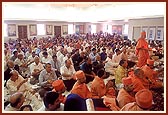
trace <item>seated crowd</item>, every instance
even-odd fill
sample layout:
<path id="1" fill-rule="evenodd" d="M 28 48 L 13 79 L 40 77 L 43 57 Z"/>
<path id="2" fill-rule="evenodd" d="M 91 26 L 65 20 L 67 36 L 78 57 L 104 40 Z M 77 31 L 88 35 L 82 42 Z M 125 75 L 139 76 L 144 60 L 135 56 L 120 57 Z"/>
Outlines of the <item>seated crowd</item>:
<path id="1" fill-rule="evenodd" d="M 154 96 L 155 89 L 164 89 L 163 80 L 160 80 L 159 76 L 163 73 L 163 69 L 154 70 L 158 61 L 160 67 L 164 63 L 160 63 L 163 58 L 163 47 L 160 42 L 156 43 L 155 42 L 149 43 L 150 58 L 146 60 L 146 64 L 141 67 L 137 67 L 138 58 L 135 51 L 136 43 L 123 38 L 119 35 L 115 34 L 112 35 L 108 34 L 104 36 L 100 34 L 92 35 L 87 34 L 84 36 L 72 36 L 60 37 L 60 36 L 52 38 L 50 37 L 37 39 L 35 36 L 32 40 L 18 40 L 14 41 L 10 40 L 9 42 L 4 44 L 4 110 L 7 111 L 89 111 L 86 99 L 92 99 L 92 103 L 88 103 L 95 106 L 91 110 L 97 110 L 96 107 L 97 100 L 101 100 L 102 106 L 109 109 L 106 110 L 117 111 L 150 111 L 154 103 L 153 94 Z"/>

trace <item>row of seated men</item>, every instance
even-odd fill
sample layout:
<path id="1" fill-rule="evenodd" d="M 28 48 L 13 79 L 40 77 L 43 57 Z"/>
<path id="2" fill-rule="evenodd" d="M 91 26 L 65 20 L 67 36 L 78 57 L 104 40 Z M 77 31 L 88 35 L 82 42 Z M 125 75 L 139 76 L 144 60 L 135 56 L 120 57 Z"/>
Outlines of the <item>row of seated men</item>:
<path id="1" fill-rule="evenodd" d="M 33 103 L 32 99 L 37 100 L 37 96 L 33 94 L 36 92 L 31 88 L 31 85 L 37 85 L 46 90 L 52 90 L 53 88 L 52 84 L 55 80 L 62 79 L 65 86 L 67 92 L 71 92 L 77 81 L 75 77 L 75 73 L 81 69 L 85 74 L 86 80 L 86 84 L 90 86 L 88 91 L 92 93 L 91 98 L 101 98 L 108 92 L 112 92 L 116 97 L 118 93 L 113 92 L 117 92 L 123 87 L 122 78 L 130 76 L 134 73 L 126 71 L 134 66 L 136 62 L 133 62 L 133 57 L 135 57 L 133 49 L 135 49 L 133 45 L 127 49 L 124 45 L 121 50 L 120 43 L 114 47 L 115 51 L 110 45 L 104 45 L 104 47 L 98 48 L 98 46 L 94 45 L 93 42 L 80 43 L 79 40 L 76 45 L 79 47 L 80 45 L 84 47 L 77 48 L 73 48 L 73 44 L 67 45 L 62 46 L 62 45 L 55 46 L 48 48 L 41 49 L 35 48 L 28 48 L 28 51 L 24 53 L 21 49 L 20 45 L 15 46 L 16 50 L 12 50 L 14 55 L 10 56 L 10 49 L 5 45 L 5 62 L 7 62 L 5 69 L 4 77 L 5 81 L 5 87 L 7 90 L 10 97 L 13 94 L 18 91 L 25 92 L 24 95 L 29 104 Z M 152 69 L 155 61 L 149 61 L 149 63 L 142 68 L 141 68 L 147 77 L 143 77 L 142 81 L 138 83 L 138 87 L 150 89 L 153 88 L 158 88 L 162 87 L 162 83 L 157 82 L 157 74 L 154 75 Z M 115 85 L 111 85 L 116 87 L 114 87 L 114 91 L 105 91 L 106 87 L 101 84 L 110 84 L 106 83 L 99 79 L 94 82 L 98 75 L 100 77 L 102 76 L 98 74 L 98 70 L 102 69 L 106 72 L 99 72 L 105 74 L 103 78 L 110 78 L 113 76 L 112 78 Z M 90 84 L 96 84 L 104 87 L 98 88 L 100 93 L 100 94 L 93 90 L 94 88 L 91 87 Z M 37 103 L 32 104 L 34 110 L 38 110 L 41 105 Z M 23 77 L 18 81 L 18 74 Z M 102 45 L 106 42 L 100 40 L 100 44 Z M 129 56 L 131 60 L 127 61 Z M 150 74 L 146 74 L 151 70 Z M 111 93 L 110 96 L 114 96 Z M 117 44 L 117 40 L 115 43 Z"/>
<path id="2" fill-rule="evenodd" d="M 93 99 L 103 99 L 103 104 L 111 110 L 127 110 L 125 111 L 133 110 L 137 111 L 142 110 L 149 110 L 152 105 L 152 94 L 150 89 L 155 88 L 162 88 L 164 83 L 157 81 L 155 70 L 150 69 L 153 67 L 154 61 L 150 59 L 148 59 L 146 67 L 148 70 L 147 72 L 143 71 L 145 69 L 141 68 L 136 69 L 128 74 L 127 78 L 126 76 L 120 78 L 116 77 L 117 79 L 110 80 L 105 84 L 103 79 L 107 77 L 106 73 L 104 69 L 99 69 L 91 84 L 90 88 L 86 83 L 86 75 L 82 70 L 76 71 L 72 79 L 76 82 L 69 91 L 70 94 L 64 96 L 63 94 L 67 88 L 64 80 L 49 79 L 43 84 L 42 82 L 41 86 L 42 89 L 38 91 L 40 95 L 40 97 L 43 102 L 38 99 L 38 95 L 30 86 L 26 79 L 25 79 L 15 70 L 10 71 L 10 78 L 7 82 L 7 89 L 10 93 L 9 99 L 10 103 L 5 109 L 6 110 L 19 110 L 23 103 L 23 99 L 20 106 L 16 108 L 12 103 L 12 99 L 13 95 L 17 94 L 22 91 L 23 96 L 26 100 L 25 105 L 30 104 L 33 108 L 33 110 L 52 110 L 50 111 L 57 110 L 77 110 L 75 105 L 77 104 L 79 100 L 85 102 L 85 100 L 89 98 Z M 121 60 L 116 70 L 116 75 L 124 72 L 127 66 L 127 60 Z M 44 98 L 49 92 L 53 95 L 56 95 L 52 98 Z M 74 99 L 73 94 L 77 94 L 77 97 L 82 98 L 77 101 L 72 100 Z M 51 64 L 47 63 L 45 68 L 47 72 L 47 66 L 50 66 L 51 71 Z M 56 106 L 62 103 L 62 109 Z M 55 96 L 57 95 L 52 92 L 57 92 L 60 96 Z M 89 110 L 84 107 L 85 109 L 78 108 L 80 110 Z M 18 99 L 15 99 L 14 102 L 20 102 Z M 141 96 L 137 99 L 136 94 Z M 19 100 L 23 98 L 19 95 Z M 49 104 L 51 102 L 51 108 L 49 108 Z M 143 92 L 142 95 L 137 92 Z M 144 78 L 145 75 L 149 79 Z M 74 106 L 72 106 L 72 102 L 74 102 Z M 149 76 L 148 71 L 151 71 Z M 128 104 L 130 107 L 125 106 Z M 143 96 L 147 94 L 149 96 Z M 54 101 L 51 99 L 55 99 Z M 46 100 L 49 102 L 45 102 Z M 91 106 L 92 108 L 95 106 Z M 48 104 L 47 107 L 46 103 Z M 80 107 L 79 105 L 76 106 Z"/>

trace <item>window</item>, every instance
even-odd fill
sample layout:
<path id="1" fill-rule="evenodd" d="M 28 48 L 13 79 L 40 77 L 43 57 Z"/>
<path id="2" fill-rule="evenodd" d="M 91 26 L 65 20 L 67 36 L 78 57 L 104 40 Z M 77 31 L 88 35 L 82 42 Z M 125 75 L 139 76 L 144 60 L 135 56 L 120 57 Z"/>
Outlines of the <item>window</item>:
<path id="1" fill-rule="evenodd" d="M 45 35 L 45 25 L 43 24 L 37 24 L 37 35 Z"/>
<path id="2" fill-rule="evenodd" d="M 124 34 L 127 35 L 128 35 L 128 24 L 125 24 L 124 27 Z"/>
<path id="3" fill-rule="evenodd" d="M 91 34 L 96 33 L 96 25 L 91 25 Z"/>
<path id="4" fill-rule="evenodd" d="M 104 24 L 106 25 L 103 25 L 103 33 L 107 32 L 108 28 L 108 25 Z"/>
<path id="5" fill-rule="evenodd" d="M 73 26 L 74 28 L 73 24 L 68 24 L 68 34 L 73 34 Z"/>
<path id="6" fill-rule="evenodd" d="M 108 27 L 107 32 L 111 34 L 112 34 L 112 25 L 107 25 Z"/>
<path id="7" fill-rule="evenodd" d="M 7 26 L 6 22 L 4 25 L 3 32 L 4 37 L 7 37 L 8 35 Z"/>

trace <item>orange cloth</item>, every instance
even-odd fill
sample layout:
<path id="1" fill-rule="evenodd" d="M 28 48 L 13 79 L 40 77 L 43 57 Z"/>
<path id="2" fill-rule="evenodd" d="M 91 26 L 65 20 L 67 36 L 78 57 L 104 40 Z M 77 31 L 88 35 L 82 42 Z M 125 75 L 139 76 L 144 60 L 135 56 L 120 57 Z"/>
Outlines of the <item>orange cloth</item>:
<path id="1" fill-rule="evenodd" d="M 106 91 L 106 87 L 104 82 L 103 79 L 102 79 L 97 76 L 96 75 L 91 85 L 91 89 L 92 97 L 95 98 L 100 98 L 105 95 Z"/>
<path id="2" fill-rule="evenodd" d="M 76 82 L 73 87 L 71 91 L 71 93 L 78 94 L 80 97 L 85 98 L 91 98 L 92 96 L 92 95 L 87 86 L 85 83 L 81 84 L 80 84 L 77 82 Z"/>
<path id="3" fill-rule="evenodd" d="M 130 78 L 132 79 L 133 89 L 134 87 L 133 92 L 137 92 L 143 89 L 145 89 L 145 88 L 141 80 L 141 79 L 134 75 Z"/>
<path id="4" fill-rule="evenodd" d="M 139 38 L 137 42 L 136 49 L 136 54 L 138 57 L 137 67 L 141 67 L 145 65 L 146 65 L 147 60 L 149 57 L 148 47 L 148 43 L 146 42 L 145 38 Z"/>
<path id="5" fill-rule="evenodd" d="M 156 82 L 155 78 L 157 77 L 158 72 L 155 71 L 148 66 L 146 65 L 142 67 L 143 72 L 144 70 L 144 75 L 153 82 Z"/>
<path id="6" fill-rule="evenodd" d="M 116 97 L 116 93 L 114 92 L 116 92 L 114 88 L 112 87 L 110 87 L 106 92 L 106 96 L 109 97 Z"/>
<path id="7" fill-rule="evenodd" d="M 146 65 L 142 67 L 142 69 L 144 72 L 145 77 L 147 78 L 150 86 L 150 88 L 159 88 L 163 86 L 162 83 L 162 82 L 157 81 L 156 82 L 158 73 L 159 72 L 155 71 L 148 66 Z M 150 84 L 150 82 L 151 82 L 151 83 Z"/>
<path id="8" fill-rule="evenodd" d="M 135 100 L 135 98 L 130 95 L 124 88 L 123 88 L 119 90 L 117 98 L 118 103 L 120 108 L 121 108 L 128 103 L 136 101 Z"/>
<path id="9" fill-rule="evenodd" d="M 124 85 L 128 85 L 132 84 L 132 80 L 131 77 L 124 77 L 123 79 L 122 77 L 122 82 Z"/>
<path id="10" fill-rule="evenodd" d="M 148 59 L 147 60 L 147 64 L 152 65 L 154 65 L 154 60 Z"/>
<path id="11" fill-rule="evenodd" d="M 141 81 L 143 85 L 146 89 L 149 89 L 150 87 L 149 81 L 144 77 L 141 79 Z"/>
<path id="12" fill-rule="evenodd" d="M 85 73 L 81 70 L 80 70 L 76 72 L 75 75 L 77 79 L 80 79 L 85 77 Z"/>
<path id="13" fill-rule="evenodd" d="M 153 98 L 151 91 L 147 89 L 143 89 L 143 90 L 138 91 L 135 96 L 136 102 L 141 108 L 150 108 L 152 106 L 152 102 Z"/>
<path id="14" fill-rule="evenodd" d="M 131 102 L 133 103 L 129 103 L 125 105 L 125 106 L 120 109 L 120 111 L 145 111 L 139 107 L 136 102 Z"/>
<path id="15" fill-rule="evenodd" d="M 107 106 L 105 107 L 109 107 L 111 110 L 115 111 L 119 111 L 120 109 L 116 104 L 116 98 L 114 98 L 104 97 L 103 99 L 103 103 Z"/>
<path id="16" fill-rule="evenodd" d="M 64 95 L 60 94 L 59 97 L 60 95 L 60 102 L 64 104 L 65 104 L 66 98 Z"/>
<path id="17" fill-rule="evenodd" d="M 52 84 L 53 87 L 55 91 L 60 91 L 65 88 L 65 86 L 63 82 L 63 80 L 55 80 Z"/>
<path id="18" fill-rule="evenodd" d="M 147 32 L 143 31 L 141 32 L 141 36 L 146 35 L 146 33 Z"/>

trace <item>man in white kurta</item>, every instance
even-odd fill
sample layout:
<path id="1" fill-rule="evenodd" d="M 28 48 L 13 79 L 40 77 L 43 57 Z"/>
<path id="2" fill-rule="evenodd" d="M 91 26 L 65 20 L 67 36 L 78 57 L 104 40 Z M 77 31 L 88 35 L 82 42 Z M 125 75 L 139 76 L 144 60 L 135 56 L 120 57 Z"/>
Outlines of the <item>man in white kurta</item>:
<path id="1" fill-rule="evenodd" d="M 73 77 L 76 72 L 73 66 L 74 65 L 72 65 L 70 60 L 66 60 L 65 63 L 65 65 L 61 67 L 60 72 L 62 76 L 62 80 L 63 80 L 66 87 L 67 87 L 67 91 L 70 91 L 71 90 L 73 86 L 76 81 L 76 80 L 73 79 Z"/>
<path id="2" fill-rule="evenodd" d="M 25 104 L 31 104 L 33 108 L 33 110 L 37 110 L 41 107 L 41 103 L 39 102 L 37 98 L 34 94 L 34 90 L 30 87 L 30 83 L 29 85 L 27 81 L 29 79 L 24 79 L 21 75 L 20 76 L 16 70 L 12 70 L 11 73 L 11 77 L 7 82 L 7 87 L 9 91 L 10 96 L 11 95 L 15 93 L 16 92 L 23 92 L 24 94 L 24 98 L 25 96 L 26 100 Z"/>

